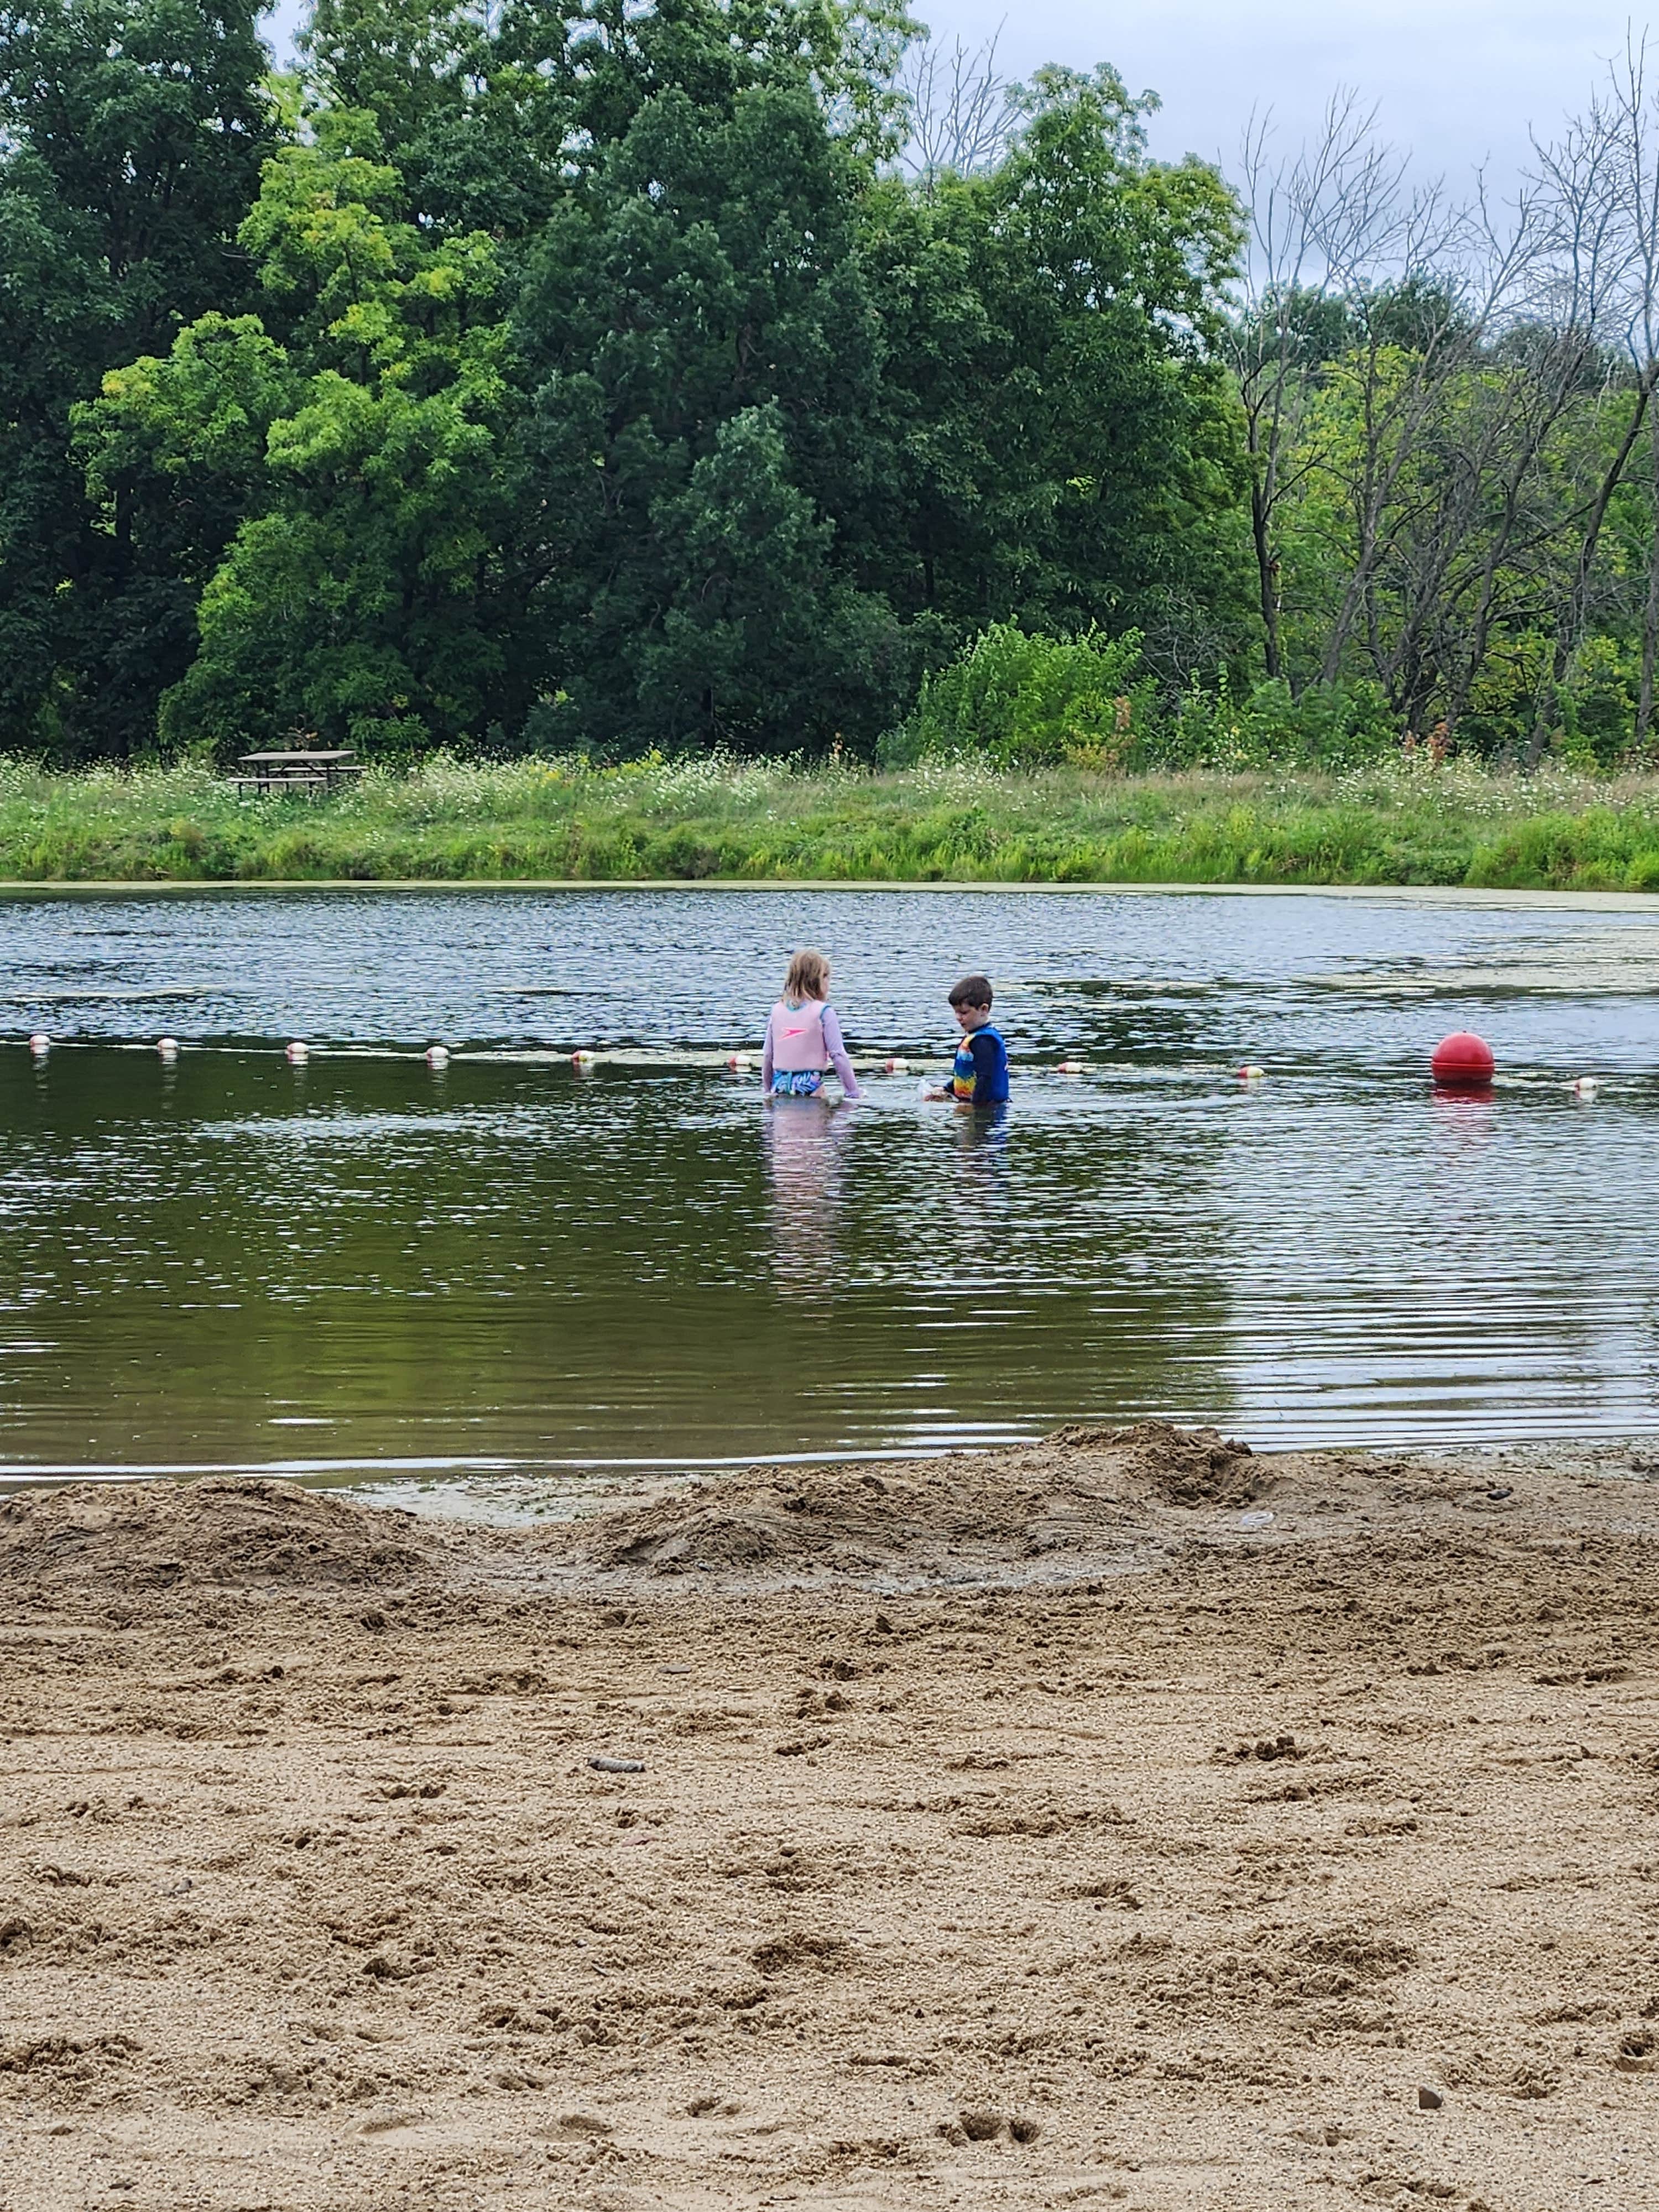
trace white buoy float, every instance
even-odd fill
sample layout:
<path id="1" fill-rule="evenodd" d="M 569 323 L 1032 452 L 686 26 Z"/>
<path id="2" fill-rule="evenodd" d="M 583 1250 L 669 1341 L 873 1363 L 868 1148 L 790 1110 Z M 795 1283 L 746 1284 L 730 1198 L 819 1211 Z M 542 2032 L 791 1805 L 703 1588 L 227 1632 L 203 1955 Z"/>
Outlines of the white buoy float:
<path id="1" fill-rule="evenodd" d="M 1249 1083 L 1258 1082 L 1264 1079 L 1266 1071 L 1259 1066 L 1246 1064 L 1237 1069 L 1237 1077 L 1240 1081 Z"/>
<path id="2" fill-rule="evenodd" d="M 597 1055 L 591 1049 L 579 1048 L 572 1053 L 570 1056 L 572 1065 L 579 1069 L 589 1068 L 594 1064 Z"/>
<path id="3" fill-rule="evenodd" d="M 49 1036 L 43 1032 L 35 1032 L 28 1038 L 28 1049 L 37 1057 L 45 1057 L 52 1049 L 52 1041 Z"/>
<path id="4" fill-rule="evenodd" d="M 1599 1091 L 1600 1085 L 1599 1079 L 1591 1076 L 1584 1076 L 1575 1079 L 1570 1087 L 1573 1096 L 1586 1099 L 1595 1097 Z"/>
<path id="5" fill-rule="evenodd" d="M 1074 1058 L 1062 1060 L 1057 1064 L 1058 1072 L 1063 1074 L 1073 1075 L 1079 1074 L 1085 1072 L 1085 1063 Z"/>
<path id="6" fill-rule="evenodd" d="M 884 1064 L 884 1072 L 889 1074 L 903 1074 L 908 1072 L 907 1061 L 902 1057 L 894 1056 L 888 1058 Z"/>
<path id="7" fill-rule="evenodd" d="M 449 1050 L 441 1043 L 434 1043 L 428 1048 L 424 1056 L 428 1066 L 435 1070 L 447 1067 L 450 1060 Z"/>
<path id="8" fill-rule="evenodd" d="M 727 1070 L 732 1073 L 743 1073 L 750 1071 L 753 1062 L 749 1055 L 735 1052 L 728 1055 L 725 1064 Z"/>
<path id="9" fill-rule="evenodd" d="M 302 1065 L 309 1060 L 309 1047 L 304 1041 L 295 1040 L 290 1042 L 286 1048 L 286 1058 L 291 1065 Z"/>
<path id="10" fill-rule="evenodd" d="M 156 1048 L 161 1058 L 164 1060 L 171 1060 L 177 1058 L 179 1048 L 177 1040 L 170 1036 L 164 1036 L 157 1040 Z"/>

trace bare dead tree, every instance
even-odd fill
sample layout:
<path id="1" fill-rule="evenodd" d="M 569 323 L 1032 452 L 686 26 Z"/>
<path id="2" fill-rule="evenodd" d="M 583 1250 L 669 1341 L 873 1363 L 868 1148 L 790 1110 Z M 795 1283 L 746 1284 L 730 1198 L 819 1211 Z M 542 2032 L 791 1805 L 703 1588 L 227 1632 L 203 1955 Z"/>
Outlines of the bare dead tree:
<path id="1" fill-rule="evenodd" d="M 1610 96 L 1597 99 L 1555 146 L 1538 149 L 1538 177 L 1555 213 L 1555 227 L 1546 263 L 1564 297 L 1562 323 L 1575 323 L 1586 362 L 1598 357 L 1604 367 L 1589 416 L 1616 410 L 1611 450 L 1587 474 L 1567 525 L 1576 540 L 1556 619 L 1551 662 L 1540 685 L 1528 761 L 1534 765 L 1541 756 L 1573 659 L 1581 647 L 1592 616 L 1596 563 L 1607 517 L 1649 415 L 1659 373 L 1653 290 L 1652 179 L 1648 172 L 1643 48 L 1629 46 L 1624 71 L 1610 71 Z M 1600 450 L 1597 441 L 1580 435 L 1577 450 L 1593 456 Z"/>
<path id="2" fill-rule="evenodd" d="M 1361 111 L 1354 93 L 1339 91 L 1328 104 L 1320 139 L 1289 159 L 1273 156 L 1271 113 L 1251 115 L 1241 153 L 1241 176 L 1250 224 L 1250 249 L 1224 340 L 1243 407 L 1251 466 L 1251 526 L 1267 675 L 1276 681 L 1283 677 L 1281 568 L 1276 528 L 1280 503 L 1294 495 L 1316 465 L 1316 456 L 1298 441 L 1305 427 L 1307 402 L 1333 337 L 1340 343 L 1346 317 L 1346 301 L 1331 291 L 1332 272 L 1318 242 L 1322 233 L 1346 222 L 1365 230 L 1398 189 L 1402 170 L 1395 156 L 1372 138 L 1376 110 Z"/>
<path id="3" fill-rule="evenodd" d="M 911 46 L 900 72 L 899 87 L 908 104 L 911 133 L 900 159 L 905 171 L 927 187 L 948 173 L 963 176 L 985 173 L 1002 161 L 1022 118 L 1010 84 L 999 73 L 996 59 L 1001 27 L 983 46 L 969 50 L 958 37 L 947 49 L 924 40 Z"/>
<path id="4" fill-rule="evenodd" d="M 1484 554 L 1465 642 L 1454 659 L 1447 714 L 1454 728 L 1465 710 L 1491 641 L 1503 598 L 1532 567 L 1557 604 L 1552 653 L 1538 687 L 1529 762 L 1540 755 L 1568 659 L 1576 645 L 1595 544 L 1623 458 L 1597 482 L 1575 483 L 1574 458 L 1593 453 L 1588 422 L 1607 403 L 1613 379 L 1607 343 L 1611 313 L 1622 289 L 1627 251 L 1618 210 L 1613 142 L 1602 115 L 1594 111 L 1550 146 L 1534 142 L 1535 161 L 1505 238 L 1488 222 L 1494 259 L 1507 260 L 1517 280 L 1507 308 L 1509 342 L 1482 358 L 1480 411 L 1498 418 L 1501 440 L 1492 459 Z M 1556 586 L 1565 561 L 1572 579 L 1563 594 Z"/>
<path id="5" fill-rule="evenodd" d="M 1325 683 L 1337 680 L 1356 635 L 1375 640 L 1378 589 L 1413 504 L 1401 496 L 1418 465 L 1431 427 L 1443 410 L 1446 393 L 1472 360 L 1514 281 L 1513 258 L 1486 259 L 1474 248 L 1479 226 L 1435 184 L 1400 194 L 1388 241 L 1390 251 L 1380 266 L 1335 264 L 1350 301 L 1353 336 L 1342 367 L 1358 434 L 1350 449 L 1322 464 L 1327 488 L 1347 514 L 1352 541 L 1343 591 L 1327 631 L 1318 676 Z"/>
<path id="6" fill-rule="evenodd" d="M 1243 143 L 1241 173 L 1251 228 L 1250 252 L 1226 335 L 1230 360 L 1242 403 L 1251 462 L 1251 528 L 1267 675 L 1284 676 L 1279 514 L 1326 466 L 1328 457 L 1310 431 L 1310 404 L 1338 356 L 1352 368 L 1355 344 L 1364 354 L 1370 311 L 1391 283 L 1422 273 L 1458 233 L 1460 217 L 1446 206 L 1438 186 L 1413 190 L 1407 185 L 1408 157 L 1376 136 L 1376 110 L 1364 107 L 1353 90 L 1339 89 L 1328 105 L 1319 135 L 1288 159 L 1273 155 L 1271 117 L 1252 117 Z M 1382 457 L 1389 429 L 1402 459 L 1411 442 L 1394 417 L 1399 406 L 1379 406 L 1380 390 L 1369 392 L 1364 481 L 1352 487 L 1363 563 L 1336 614 L 1328 660 L 1340 661 L 1355 621 L 1365 607 L 1391 478 Z"/>
<path id="7" fill-rule="evenodd" d="M 1290 163 L 1270 162 L 1265 131 L 1253 129 L 1244 159 L 1255 248 L 1231 343 L 1255 471 L 1252 511 L 1269 674 L 1279 672 L 1275 509 L 1293 501 L 1304 545 L 1325 533 L 1328 558 L 1306 562 L 1304 574 L 1334 580 L 1316 647 L 1320 681 L 1364 665 L 1415 726 L 1431 714 L 1455 732 L 1483 678 L 1506 657 L 1532 696 L 1528 763 L 1540 757 L 1599 606 L 1621 586 L 1601 553 L 1616 496 L 1646 438 L 1650 503 L 1638 736 L 1651 736 L 1659 670 L 1659 95 L 1649 82 L 1645 41 L 1632 38 L 1601 94 L 1552 142 L 1538 140 L 1518 195 L 1498 205 L 1480 180 L 1467 208 L 1407 187 L 1403 164 L 1374 142 L 1370 118 L 1346 95 L 1332 103 L 1322 141 Z M 1340 351 L 1309 343 L 1323 313 L 1342 319 L 1325 335 Z"/>
<path id="8" fill-rule="evenodd" d="M 1347 285 L 1352 343 L 1336 368 L 1345 436 L 1312 460 L 1324 509 L 1343 519 L 1331 566 L 1343 576 L 1340 602 L 1326 627 L 1320 676 L 1334 681 L 1358 651 L 1413 726 L 1432 713 L 1454 733 L 1496 648 L 1528 629 L 1553 641 L 1535 683 L 1532 757 L 1547 740 L 1560 688 L 1589 620 L 1600 537 L 1654 385 L 1644 360 L 1632 386 L 1615 339 L 1631 325 L 1632 252 L 1617 128 L 1605 102 L 1536 153 L 1518 198 L 1499 208 L 1480 183 L 1474 204 L 1461 212 L 1406 202 L 1400 277 L 1380 284 L 1357 270 Z M 1612 411 L 1612 440 L 1599 427 Z"/>
<path id="9" fill-rule="evenodd" d="M 1577 561 L 1587 576 L 1619 466 L 1584 477 L 1600 449 L 1586 425 L 1614 383 L 1607 340 L 1609 312 L 1623 283 L 1626 253 L 1615 202 L 1610 134 L 1595 119 L 1538 154 L 1537 169 L 1510 206 L 1496 208 L 1482 185 L 1463 221 L 1456 258 L 1443 258 L 1405 295 L 1418 325 L 1401 344 L 1401 292 L 1366 300 L 1367 335 L 1346 367 L 1356 386 L 1361 433 L 1340 475 L 1353 538 L 1343 606 L 1328 634 L 1322 674 L 1334 678 L 1357 633 L 1375 672 L 1413 726 L 1432 714 L 1454 734 L 1498 641 L 1512 631 L 1555 628 L 1566 652 L 1577 633 L 1566 609 L 1582 605 Z M 1552 662 L 1537 689 L 1539 714 L 1559 676 Z"/>

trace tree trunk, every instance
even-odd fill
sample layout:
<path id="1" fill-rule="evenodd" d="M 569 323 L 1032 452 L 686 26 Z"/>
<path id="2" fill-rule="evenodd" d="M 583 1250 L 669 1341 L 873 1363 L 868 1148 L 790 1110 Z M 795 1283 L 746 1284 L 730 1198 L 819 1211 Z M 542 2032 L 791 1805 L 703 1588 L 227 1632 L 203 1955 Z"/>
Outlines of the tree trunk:
<path id="1" fill-rule="evenodd" d="M 1587 619 L 1590 577 L 1607 514 L 1647 415 L 1659 362 L 1645 367 L 1637 386 L 1636 399 L 1628 428 L 1600 483 L 1586 523 L 1565 618 L 1558 626 L 1549 678 L 1540 687 L 1536 716 L 1527 756 L 1528 770 L 1536 769 L 1547 739 L 1548 723 Z M 1647 656 L 1644 639 L 1644 684 Z M 1653 597 L 1650 573 L 1650 599 Z"/>
<path id="2" fill-rule="evenodd" d="M 1656 661 L 1659 659 L 1659 414 L 1650 418 L 1650 429 L 1651 532 L 1648 568 L 1648 586 L 1643 620 L 1642 666 L 1634 738 L 1638 748 L 1646 745 L 1651 734 L 1655 691 Z"/>
<path id="3" fill-rule="evenodd" d="M 1279 563 L 1271 550 L 1267 500 L 1261 484 L 1255 481 L 1251 487 L 1252 527 L 1258 572 L 1261 613 L 1263 623 L 1266 674 L 1270 680 L 1279 680 L 1283 673 L 1279 633 L 1280 605 Z"/>

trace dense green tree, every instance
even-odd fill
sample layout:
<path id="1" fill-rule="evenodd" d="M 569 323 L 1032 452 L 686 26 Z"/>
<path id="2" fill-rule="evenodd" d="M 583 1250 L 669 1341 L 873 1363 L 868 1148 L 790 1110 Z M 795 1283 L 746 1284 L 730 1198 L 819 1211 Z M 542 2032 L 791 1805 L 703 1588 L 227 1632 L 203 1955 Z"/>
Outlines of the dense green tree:
<path id="1" fill-rule="evenodd" d="M 72 447 L 71 409 L 97 393 L 104 372 L 159 346 L 204 310 L 235 313 L 249 296 L 252 270 L 235 239 L 276 132 L 254 7 L 234 0 L 36 0 L 0 9 L 0 299 L 9 340 L 0 363 L 0 724 L 9 742 L 40 744 L 68 757 L 125 752 L 152 737 L 160 693 L 187 667 L 193 647 L 191 567 L 199 568 L 202 532 L 227 537 L 235 517 L 211 519 L 171 486 L 112 467 L 96 503 L 89 499 Z"/>
<path id="2" fill-rule="evenodd" d="M 1214 357 L 1223 289 L 1242 242 L 1236 204 L 1218 174 L 1205 163 L 1153 163 L 1145 151 L 1146 99 L 1132 99 L 1113 70 L 1088 76 L 1046 70 L 1021 96 L 1027 119 L 1007 158 L 988 176 L 946 179 L 926 198 L 889 188 L 871 204 L 871 253 L 883 271 L 878 296 L 898 342 L 889 349 L 885 401 L 899 452 L 897 509 L 882 532 L 886 588 L 901 608 L 932 610 L 959 635 L 997 618 L 1067 633 L 1100 623 L 1145 630 L 1155 655 L 1179 664 L 1178 635 L 1216 627 L 1233 635 L 1243 626 L 1238 507 L 1243 481 L 1240 410 Z"/>
<path id="3" fill-rule="evenodd" d="M 315 0 L 300 36 L 309 91 L 319 112 L 356 112 L 373 118 L 378 142 L 398 171 L 404 213 L 425 228 L 488 233 L 499 242 L 523 239 L 546 218 L 568 186 L 571 106 L 567 90 L 540 54 L 535 62 L 515 58 L 501 35 L 498 10 L 480 8 L 469 0 Z M 538 2 L 534 18 L 561 51 L 568 13 Z"/>
<path id="4" fill-rule="evenodd" d="M 542 526 L 525 555 L 539 579 L 533 604 L 550 638 L 550 669 L 570 732 L 603 743 L 822 742 L 842 729 L 871 735 L 902 705 L 909 677 L 898 626 L 884 600 L 857 587 L 837 554 L 837 519 L 862 496 L 880 379 L 883 337 L 858 258 L 856 156 L 830 131 L 809 85 L 744 85 L 722 108 L 702 107 L 683 87 L 653 94 L 554 216 L 532 257 L 514 328 L 528 398 L 520 512 Z M 764 572 L 774 561 L 798 597 L 792 618 Z M 734 622 L 751 643 L 747 663 L 733 661 Z M 697 637 L 709 642 L 708 666 L 696 665 Z"/>
<path id="5" fill-rule="evenodd" d="M 541 561 L 562 714 L 544 722 L 606 742 L 820 742 L 836 732 L 868 744 L 900 708 L 921 668 L 989 618 L 1071 629 L 1138 622 L 1177 666 L 1171 641 L 1221 620 L 1231 643 L 1242 628 L 1238 410 L 1210 356 L 1221 286 L 1238 247 L 1237 213 L 1213 170 L 1146 160 L 1140 104 L 1107 71 L 1088 80 L 1048 72 L 1028 99 L 1028 125 L 1011 158 L 990 179 L 949 180 L 928 198 L 874 175 L 804 85 L 776 82 L 695 77 L 705 106 L 684 85 L 652 93 L 555 216 L 532 257 L 517 330 L 534 395 L 526 438 L 537 503 L 561 530 L 564 558 Z M 748 669 L 750 696 L 773 705 L 760 719 L 722 703 L 731 670 L 701 679 L 686 654 L 685 610 L 726 587 L 689 549 L 730 542 L 730 532 L 677 528 L 726 426 L 759 403 L 773 410 L 775 464 L 820 523 L 816 571 L 791 564 L 803 597 L 800 635 Z M 672 623 L 683 678 L 670 706 L 659 629 Z"/>
<path id="6" fill-rule="evenodd" d="M 372 117 L 333 110 L 318 118 L 314 142 L 285 148 L 266 165 L 264 190 L 240 230 L 268 304 L 266 322 L 208 317 L 180 334 L 170 353 L 112 378 L 82 422 L 94 483 L 141 449 L 160 473 L 240 487 L 243 516 L 221 561 L 202 584 L 198 655 L 161 703 L 161 734 L 175 744 L 205 742 L 224 750 L 301 731 L 385 752 L 458 738 L 482 728 L 507 660 L 503 623 L 491 599 L 496 548 L 505 526 L 497 493 L 505 398 L 497 248 L 484 234 L 431 235 L 402 218 L 404 180 L 383 159 Z"/>

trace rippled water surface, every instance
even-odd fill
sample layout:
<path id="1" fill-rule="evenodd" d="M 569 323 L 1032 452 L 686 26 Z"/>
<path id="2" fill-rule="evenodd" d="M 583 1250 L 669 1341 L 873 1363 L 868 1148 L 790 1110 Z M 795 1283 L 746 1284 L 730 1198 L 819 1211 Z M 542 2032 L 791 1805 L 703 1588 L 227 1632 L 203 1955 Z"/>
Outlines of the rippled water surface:
<path id="1" fill-rule="evenodd" d="M 1442 906 L 1376 897 L 687 891 L 664 893 L 394 892 L 18 898 L 0 915 L 0 1465 L 11 1474 L 276 1464 L 324 1474 L 665 1463 L 927 1447 L 1030 1436 L 1059 1422 L 1163 1413 L 1215 1419 L 1260 1443 L 1637 1433 L 1659 1428 L 1658 923 L 1638 913 Z M 915 1075 L 872 1075 L 863 1108 L 765 1107 L 723 1056 L 754 1046 L 789 946 L 811 939 L 833 953 L 836 1000 L 858 1054 L 941 1061 L 952 1032 L 942 989 L 964 967 L 988 969 L 1016 1066 L 1013 1107 L 994 1122 L 920 1102 Z M 1428 1047 L 1462 1025 L 1491 1038 L 1505 1079 L 1490 1099 L 1436 1097 L 1424 1078 Z M 441 1074 L 419 1055 L 436 1038 L 457 1053 Z M 21 1041 L 40 1027 L 56 1044 L 37 1065 Z M 307 1037 L 311 1064 L 291 1069 L 281 1045 Z M 171 1067 L 153 1049 L 164 1030 L 185 1048 Z M 1592 1103 L 1568 1089 L 1583 1073 L 1604 1079 Z"/>

